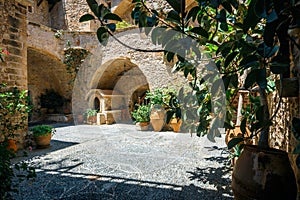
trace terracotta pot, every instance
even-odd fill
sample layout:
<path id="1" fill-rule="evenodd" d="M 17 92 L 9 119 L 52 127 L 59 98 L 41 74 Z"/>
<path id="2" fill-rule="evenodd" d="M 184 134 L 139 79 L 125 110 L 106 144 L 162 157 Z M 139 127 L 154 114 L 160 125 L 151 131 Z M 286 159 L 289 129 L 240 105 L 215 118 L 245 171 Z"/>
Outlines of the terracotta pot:
<path id="1" fill-rule="evenodd" d="M 288 156 L 286 152 L 275 149 L 263 149 L 256 146 L 250 145 L 245 145 L 244 149 L 241 155 L 237 161 L 234 168 L 232 176 L 232 189 L 236 200 L 248 200 L 259 199 L 263 200 L 268 199 L 274 199 L 279 200 L 283 199 L 288 200 L 295 200 L 297 193 L 297 188 L 294 174 L 289 161 Z"/>
<path id="2" fill-rule="evenodd" d="M 97 123 L 97 116 L 89 116 L 87 119 L 87 120 L 89 124 L 93 124 Z"/>
<path id="3" fill-rule="evenodd" d="M 10 150 L 11 150 L 15 153 L 16 153 L 18 149 L 16 143 L 16 141 L 12 139 L 8 139 L 8 144 L 7 149 Z"/>
<path id="4" fill-rule="evenodd" d="M 46 148 L 50 146 L 50 143 L 52 135 L 51 133 L 48 135 L 38 136 L 34 136 L 34 139 L 36 143 L 38 149 L 39 148 Z"/>
<path id="5" fill-rule="evenodd" d="M 161 109 L 155 110 L 155 109 L 151 111 L 150 116 L 150 122 L 152 126 L 154 131 L 158 132 L 161 131 L 165 124 L 165 110 L 159 110 Z"/>
<path id="6" fill-rule="evenodd" d="M 170 121 L 170 125 L 172 128 L 174 132 L 180 132 L 181 124 L 182 124 L 182 120 L 180 119 L 178 119 L 174 118 L 176 119 L 171 119 Z"/>
<path id="7" fill-rule="evenodd" d="M 136 126 L 137 130 L 143 131 L 147 131 L 149 128 L 149 122 L 140 122 L 136 123 Z"/>

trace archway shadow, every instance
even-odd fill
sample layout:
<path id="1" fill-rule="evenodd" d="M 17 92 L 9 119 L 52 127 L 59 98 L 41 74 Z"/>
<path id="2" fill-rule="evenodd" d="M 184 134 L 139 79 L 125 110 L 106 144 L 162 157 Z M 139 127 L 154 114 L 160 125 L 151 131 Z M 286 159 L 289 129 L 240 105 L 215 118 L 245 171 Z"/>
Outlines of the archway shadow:
<path id="1" fill-rule="evenodd" d="M 222 191 L 199 187 L 192 184 L 182 186 L 182 185 L 171 184 L 153 181 L 149 181 L 113 176 L 73 172 L 73 168 L 80 167 L 83 163 L 75 164 L 77 165 L 51 170 L 43 170 L 38 172 L 36 180 L 30 181 L 22 182 L 18 188 L 19 192 L 13 196 L 15 200 L 28 199 L 35 200 L 52 199 L 71 200 L 69 199 L 84 200 L 104 200 L 108 199 L 125 200 L 163 200 L 167 199 L 180 200 L 208 200 L 215 199 L 232 200 L 232 197 L 224 195 Z"/>

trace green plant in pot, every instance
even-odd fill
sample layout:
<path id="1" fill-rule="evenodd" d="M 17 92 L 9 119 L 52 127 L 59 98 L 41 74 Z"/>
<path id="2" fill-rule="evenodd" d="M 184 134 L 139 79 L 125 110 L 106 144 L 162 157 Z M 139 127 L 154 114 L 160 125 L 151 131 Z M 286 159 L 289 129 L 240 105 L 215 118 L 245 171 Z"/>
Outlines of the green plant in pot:
<path id="1" fill-rule="evenodd" d="M 250 137 L 259 137 L 258 145 L 245 145 L 233 171 L 232 182 L 233 191 L 236 199 L 296 199 L 296 188 L 295 179 L 286 153 L 269 147 L 269 132 L 272 121 L 269 110 L 270 103 L 267 98 L 268 80 L 280 75 L 280 79 L 289 77 L 289 72 L 296 69 L 290 69 L 289 60 L 290 54 L 289 47 L 290 43 L 300 49 L 295 39 L 288 37 L 288 30 L 292 25 L 299 24 L 299 1 L 289 1 L 279 0 L 275 1 L 255 0 L 244 2 L 227 0 L 221 1 L 196 1 L 195 6 L 187 12 L 186 7 L 186 0 L 175 1 L 167 0 L 170 9 L 159 11 L 148 8 L 146 1 L 134 0 L 132 14 L 133 21 L 140 29 L 144 29 L 146 35 L 150 35 L 153 43 L 157 45 L 161 45 L 161 49 L 167 61 L 176 63 L 172 70 L 182 72 L 185 78 L 191 77 L 189 83 L 198 104 L 197 112 L 191 112 L 199 117 L 194 117 L 195 123 L 200 122 L 196 130 L 198 135 L 206 135 L 212 142 L 220 133 L 217 128 L 234 129 L 234 120 L 228 109 L 230 101 L 225 103 L 211 95 L 212 90 L 218 91 L 219 86 L 224 88 L 227 100 L 233 99 L 240 89 L 245 89 L 250 91 L 255 87 L 259 88 L 260 104 L 253 114 L 254 118 L 243 116 L 240 128 L 244 136 L 248 126 L 251 133 Z M 106 21 L 112 19 L 118 21 L 123 21 L 120 17 L 110 12 L 103 4 L 99 6 L 95 0 L 86 0 L 89 6 L 101 24 L 97 32 L 98 39 L 105 46 L 109 37 L 114 37 L 112 26 Z M 215 114 L 214 108 L 210 109 L 209 103 L 204 110 L 201 101 L 201 91 L 206 82 L 209 89 L 207 93 L 211 102 L 223 105 L 227 112 Z M 227 145 L 232 148 L 244 140 L 249 140 L 248 135 L 240 138 L 234 138 Z M 205 67 L 198 67 L 201 63 L 203 54 L 211 60 Z M 82 16 L 80 21 L 87 21 L 96 18 L 89 14 Z M 191 38 L 198 44 L 193 46 L 191 41 L 181 43 L 183 38 Z M 205 110 L 205 123 L 202 127 L 201 115 Z M 180 35 L 172 34 L 171 30 L 182 33 Z M 212 74 L 206 73 L 213 71 L 216 67 L 217 73 Z M 220 120 L 224 119 L 225 123 L 219 124 Z M 213 127 L 216 129 L 208 131 L 209 127 Z M 143 50 L 144 53 L 151 50 Z M 244 84 L 239 83 L 241 79 Z M 205 52 L 200 52 L 203 48 Z"/>
<path id="2" fill-rule="evenodd" d="M 30 129 L 30 132 L 31 130 L 35 143 L 36 141 L 37 148 L 46 148 L 50 146 L 50 142 L 53 134 L 55 133 L 55 129 L 52 126 L 48 125 L 37 125 Z"/>
<path id="3" fill-rule="evenodd" d="M 87 123 L 91 124 L 95 124 L 97 121 L 97 115 L 98 111 L 95 109 L 90 109 L 90 108 L 86 110 L 85 114 L 87 121 Z"/>
<path id="4" fill-rule="evenodd" d="M 165 124 L 166 110 L 166 109 L 168 106 L 166 102 L 167 97 L 168 99 L 168 93 L 167 95 L 166 89 L 160 89 L 158 88 L 152 91 L 148 91 L 145 98 L 146 99 L 150 101 L 151 108 L 150 111 L 150 122 L 154 131 L 158 132 L 162 130 Z"/>
<path id="5" fill-rule="evenodd" d="M 148 130 L 148 128 L 150 120 L 150 109 L 149 105 L 145 105 L 141 104 L 143 105 L 136 105 L 139 107 L 131 113 L 136 123 L 137 129 L 140 130 Z"/>

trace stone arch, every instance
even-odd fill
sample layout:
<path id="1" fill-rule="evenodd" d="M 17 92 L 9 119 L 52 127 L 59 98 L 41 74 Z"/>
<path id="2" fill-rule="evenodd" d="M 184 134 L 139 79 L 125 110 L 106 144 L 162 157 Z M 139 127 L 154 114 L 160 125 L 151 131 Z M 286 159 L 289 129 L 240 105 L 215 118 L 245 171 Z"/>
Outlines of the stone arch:
<path id="1" fill-rule="evenodd" d="M 135 103 L 137 103 L 138 95 L 144 93 L 149 89 L 149 85 L 146 77 L 136 64 L 132 63 L 129 58 L 123 57 L 119 57 L 108 61 L 101 65 L 95 73 L 91 81 L 90 85 L 90 89 L 85 98 L 86 102 L 88 102 L 88 106 L 93 109 L 94 103 L 95 98 L 99 98 L 100 102 L 100 113 L 104 113 L 106 114 L 110 112 L 114 114 L 118 111 L 122 112 L 125 117 L 124 118 L 128 119 L 133 108 Z"/>
<path id="2" fill-rule="evenodd" d="M 65 66 L 58 57 L 46 51 L 41 50 L 36 48 L 28 47 L 27 52 L 27 68 L 28 84 L 28 88 L 30 92 L 33 108 L 32 121 L 44 119 L 47 112 L 45 109 L 41 109 L 40 100 L 40 96 L 46 92 L 46 90 L 53 90 L 61 96 L 64 101 L 64 106 L 55 111 L 58 113 L 71 113 L 71 106 L 72 86 L 69 81 L 71 80 L 71 75 L 67 71 Z"/>

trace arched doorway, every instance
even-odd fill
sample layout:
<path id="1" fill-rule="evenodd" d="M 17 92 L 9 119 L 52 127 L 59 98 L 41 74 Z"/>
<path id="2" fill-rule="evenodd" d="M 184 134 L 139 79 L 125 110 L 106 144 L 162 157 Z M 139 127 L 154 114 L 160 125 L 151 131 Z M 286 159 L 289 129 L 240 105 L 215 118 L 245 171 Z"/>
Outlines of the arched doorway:
<path id="1" fill-rule="evenodd" d="M 106 117 L 113 116 L 115 122 L 125 122 L 131 120 L 131 112 L 134 108 L 134 104 L 138 102 L 138 99 L 142 97 L 149 89 L 149 85 L 145 76 L 138 66 L 131 62 L 129 58 L 122 57 L 113 59 L 101 65 L 95 74 L 91 82 L 91 89 L 86 99 L 89 103 L 89 107 L 94 107 L 98 105 L 96 101 L 97 96 L 99 96 L 99 101 L 100 113 L 103 113 Z M 91 98 L 93 98 L 93 105 L 91 105 Z"/>

